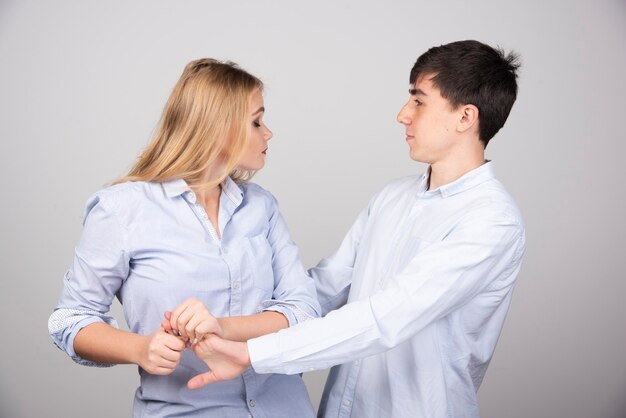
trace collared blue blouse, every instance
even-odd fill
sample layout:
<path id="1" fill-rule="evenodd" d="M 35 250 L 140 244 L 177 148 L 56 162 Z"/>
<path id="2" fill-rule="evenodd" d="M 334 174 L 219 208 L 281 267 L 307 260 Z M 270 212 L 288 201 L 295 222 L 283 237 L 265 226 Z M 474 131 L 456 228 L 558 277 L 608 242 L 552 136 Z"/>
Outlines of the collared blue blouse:
<path id="1" fill-rule="evenodd" d="M 133 182 L 119 184 L 97 192 L 87 203 L 83 233 L 76 249 L 73 263 L 65 276 L 64 286 L 58 305 L 49 320 L 49 331 L 56 345 L 65 351 L 78 363 L 99 366 L 78 356 L 73 349 L 74 338 L 82 328 L 95 322 L 105 322 L 116 327 L 115 319 L 106 315 L 115 296 L 121 301 L 130 332 L 147 335 L 158 328 L 166 310 L 172 310 L 189 297 L 199 298 L 216 317 L 247 315 L 266 310 L 276 311 L 285 315 L 291 325 L 320 315 L 314 282 L 306 275 L 275 198 L 256 184 L 238 185 L 228 177 L 222 184 L 218 221 L 221 234 L 217 234 L 195 195 L 182 179 L 163 183 Z M 179 367 L 169 376 L 151 375 L 140 368 L 141 384 L 135 395 L 134 416 L 143 416 L 304 417 L 315 415 L 300 376 L 260 375 L 249 369 L 239 378 L 192 391 L 186 388 L 187 379 L 208 369 L 190 350 L 185 350 Z"/>

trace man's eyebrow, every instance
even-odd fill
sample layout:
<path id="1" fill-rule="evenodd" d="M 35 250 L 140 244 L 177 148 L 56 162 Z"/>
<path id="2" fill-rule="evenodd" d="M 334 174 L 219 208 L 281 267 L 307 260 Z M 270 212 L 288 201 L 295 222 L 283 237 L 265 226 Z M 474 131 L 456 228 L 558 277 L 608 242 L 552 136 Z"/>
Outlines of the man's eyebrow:
<path id="1" fill-rule="evenodd" d="M 413 96 L 419 95 L 426 96 L 428 95 L 422 90 L 418 88 L 411 88 L 413 89 L 409 89 L 409 94 Z"/>
<path id="2" fill-rule="evenodd" d="M 265 108 L 263 107 L 261 107 L 255 111 L 252 115 L 252 116 L 256 115 L 265 111 Z"/>

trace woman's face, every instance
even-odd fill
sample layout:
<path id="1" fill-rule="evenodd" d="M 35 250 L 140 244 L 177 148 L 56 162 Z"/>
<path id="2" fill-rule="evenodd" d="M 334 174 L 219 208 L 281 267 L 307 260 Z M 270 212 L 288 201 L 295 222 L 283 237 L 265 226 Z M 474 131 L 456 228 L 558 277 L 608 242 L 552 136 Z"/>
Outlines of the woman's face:
<path id="1" fill-rule="evenodd" d="M 262 119 L 265 111 L 263 98 L 261 90 L 257 89 L 252 93 L 250 105 L 251 113 L 249 121 L 251 125 L 251 133 L 247 149 L 242 158 L 237 164 L 237 168 L 241 170 L 259 170 L 264 166 L 266 153 L 268 148 L 268 141 L 272 138 L 273 134 L 265 124 Z"/>

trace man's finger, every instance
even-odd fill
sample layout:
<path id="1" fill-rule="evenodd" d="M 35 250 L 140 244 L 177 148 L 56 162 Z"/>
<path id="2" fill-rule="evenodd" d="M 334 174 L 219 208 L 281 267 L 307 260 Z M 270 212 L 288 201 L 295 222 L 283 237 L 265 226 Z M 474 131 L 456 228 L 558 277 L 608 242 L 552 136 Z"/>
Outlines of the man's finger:
<path id="1" fill-rule="evenodd" d="M 204 373 L 195 376 L 189 380 L 187 385 L 189 389 L 193 389 L 192 390 L 201 388 L 209 384 L 220 381 L 215 375 L 212 370 Z"/>

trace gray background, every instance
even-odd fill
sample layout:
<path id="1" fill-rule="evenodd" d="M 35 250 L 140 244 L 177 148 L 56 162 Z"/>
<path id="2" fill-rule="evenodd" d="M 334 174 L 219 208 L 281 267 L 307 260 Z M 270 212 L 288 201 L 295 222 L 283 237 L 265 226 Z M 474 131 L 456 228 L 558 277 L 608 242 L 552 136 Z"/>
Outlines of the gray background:
<path id="1" fill-rule="evenodd" d="M 402 127 L 394 119 L 407 96 L 409 70 L 417 56 L 431 46 L 470 37 L 517 51 L 523 56 L 519 98 L 506 125 L 487 149 L 499 176 L 519 203 L 527 225 L 528 249 L 509 316 L 479 396 L 483 417 L 626 417 L 626 325 L 624 257 L 625 199 L 623 156 L 626 150 L 624 128 L 626 9 L 625 1 L 413 1 L 381 2 L 348 0 L 303 2 L 279 1 L 230 2 L 194 1 L 34 1 L 1 0 L 0 5 L 0 180 L 2 195 L 0 309 L 0 417 L 94 417 L 129 416 L 138 373 L 132 365 L 103 370 L 78 366 L 52 345 L 45 328 L 81 230 L 82 211 L 87 196 L 126 171 L 149 138 L 169 93 L 187 61 L 206 56 L 234 60 L 266 82 L 267 122 L 274 132 L 266 168 L 255 180 L 276 194 L 307 267 L 334 250 L 367 199 L 390 179 L 423 171 L 424 166 L 410 161 Z M 304 376 L 315 404 L 319 398 L 325 374 L 320 372 Z"/>

